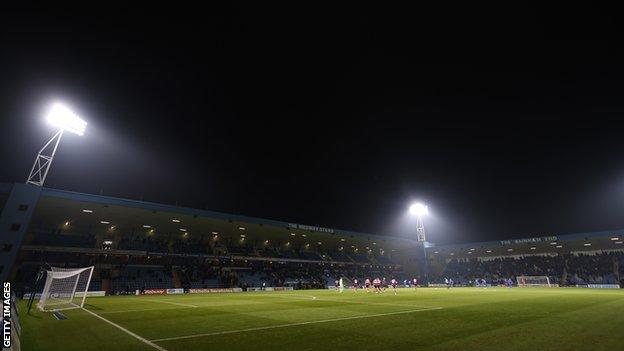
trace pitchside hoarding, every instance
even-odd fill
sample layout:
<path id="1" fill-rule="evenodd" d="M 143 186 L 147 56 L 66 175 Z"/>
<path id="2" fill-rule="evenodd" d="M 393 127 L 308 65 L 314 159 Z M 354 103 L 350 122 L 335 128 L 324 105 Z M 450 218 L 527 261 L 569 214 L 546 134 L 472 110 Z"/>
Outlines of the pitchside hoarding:
<path id="1" fill-rule="evenodd" d="M 227 293 L 238 292 L 242 292 L 242 288 L 197 288 L 195 289 L 189 289 L 189 293 L 191 294 L 208 293 Z"/>

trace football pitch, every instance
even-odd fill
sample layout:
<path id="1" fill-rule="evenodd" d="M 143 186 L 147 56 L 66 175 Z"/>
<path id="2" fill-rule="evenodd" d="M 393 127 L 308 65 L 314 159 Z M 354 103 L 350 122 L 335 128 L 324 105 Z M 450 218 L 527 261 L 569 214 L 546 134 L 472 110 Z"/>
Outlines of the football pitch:
<path id="1" fill-rule="evenodd" d="M 342 294 L 331 290 L 308 290 L 284 292 L 259 292 L 148 296 L 120 296 L 88 298 L 84 309 L 65 310 L 66 320 L 57 320 L 50 314 L 34 310 L 26 314 L 24 300 L 21 305 L 22 350 L 218 350 L 383 350 L 388 349 L 407 350 L 621 350 L 624 346 L 624 292 L 619 290 L 602 290 L 567 288 L 467 288 L 441 289 L 428 288 L 416 290 L 401 288 L 396 296 L 389 290 L 382 294 L 345 290 Z"/>

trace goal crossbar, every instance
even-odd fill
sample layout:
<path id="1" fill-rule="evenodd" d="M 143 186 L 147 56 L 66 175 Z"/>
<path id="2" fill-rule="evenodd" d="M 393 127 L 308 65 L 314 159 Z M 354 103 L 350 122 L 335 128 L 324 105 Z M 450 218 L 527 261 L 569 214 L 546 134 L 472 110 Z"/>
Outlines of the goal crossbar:
<path id="1" fill-rule="evenodd" d="M 43 291 L 37 306 L 41 311 L 56 311 L 83 307 L 85 302 L 94 267 L 92 266 L 82 268 L 72 269 L 53 267 L 46 272 L 46 279 Z"/>
<path id="2" fill-rule="evenodd" d="M 552 287 L 550 280 L 548 276 L 516 276 L 518 287 Z"/>

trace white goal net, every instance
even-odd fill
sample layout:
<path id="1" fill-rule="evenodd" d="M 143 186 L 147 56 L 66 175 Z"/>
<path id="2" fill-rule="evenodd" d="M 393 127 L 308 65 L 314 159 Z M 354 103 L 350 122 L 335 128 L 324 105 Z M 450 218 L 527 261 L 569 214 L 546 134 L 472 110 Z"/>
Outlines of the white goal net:
<path id="1" fill-rule="evenodd" d="M 56 311 L 83 307 L 89 286 L 94 267 L 90 267 L 71 269 L 52 267 L 47 273 L 47 277 L 45 283 L 44 288 L 37 306 L 41 311 Z"/>
<path id="2" fill-rule="evenodd" d="M 546 276 L 518 276 L 517 279 L 517 283 L 519 287 L 551 287 L 550 279 Z"/>

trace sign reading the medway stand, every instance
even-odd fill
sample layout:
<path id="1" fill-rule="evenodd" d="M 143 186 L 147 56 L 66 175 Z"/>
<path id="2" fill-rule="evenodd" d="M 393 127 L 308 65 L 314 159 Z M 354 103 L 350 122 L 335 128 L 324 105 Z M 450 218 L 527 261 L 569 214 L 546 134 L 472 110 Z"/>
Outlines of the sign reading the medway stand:
<path id="1" fill-rule="evenodd" d="M 526 238 L 521 239 L 507 240 L 500 241 L 501 245 L 518 244 L 531 243 L 548 242 L 557 241 L 559 237 L 555 236 L 548 236 L 544 237 Z"/>
<path id="2" fill-rule="evenodd" d="M 288 226 L 290 228 L 297 229 L 314 231 L 328 233 L 334 233 L 334 229 L 321 227 L 315 226 L 306 225 L 291 223 L 289 223 Z"/>

